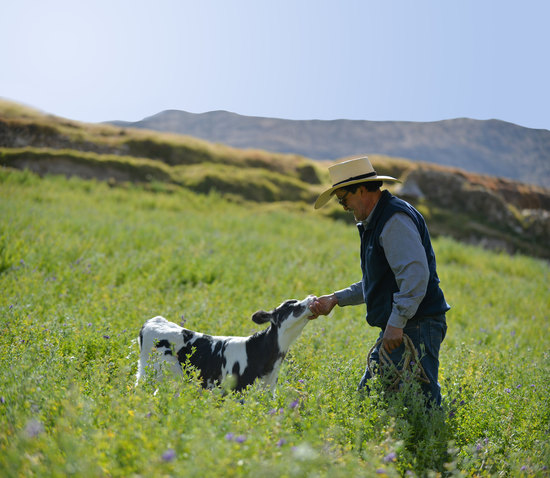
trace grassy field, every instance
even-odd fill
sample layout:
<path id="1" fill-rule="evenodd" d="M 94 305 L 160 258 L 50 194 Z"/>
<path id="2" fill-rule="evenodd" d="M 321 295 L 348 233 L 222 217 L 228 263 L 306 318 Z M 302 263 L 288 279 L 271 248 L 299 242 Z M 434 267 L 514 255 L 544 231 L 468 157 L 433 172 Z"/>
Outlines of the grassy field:
<path id="1" fill-rule="evenodd" d="M 359 395 L 355 390 L 377 331 L 367 326 L 362 307 L 340 308 L 308 325 L 283 364 L 275 396 L 254 386 L 238 396 L 200 390 L 195 380 L 167 380 L 133 388 L 138 351 L 135 339 L 144 320 L 158 314 L 193 329 L 223 335 L 247 335 L 259 329 L 249 318 L 257 309 L 274 307 L 286 299 L 326 293 L 346 286 L 359 278 L 357 233 L 352 223 L 331 220 L 297 204 L 232 203 L 217 194 L 199 195 L 182 189 L 152 192 L 132 186 L 111 188 L 105 183 L 55 177 L 39 178 L 29 173 L 1 169 L 0 184 L 0 476 L 385 476 L 440 474 L 444 476 L 548 476 L 550 463 L 550 370 L 548 329 L 550 302 L 548 263 L 530 258 L 492 253 L 443 238 L 434 240 L 442 286 L 453 308 L 448 315 L 449 330 L 441 352 L 441 382 L 445 400 L 444 409 L 426 415 L 412 390 L 389 396 L 377 381 L 370 396 Z"/>

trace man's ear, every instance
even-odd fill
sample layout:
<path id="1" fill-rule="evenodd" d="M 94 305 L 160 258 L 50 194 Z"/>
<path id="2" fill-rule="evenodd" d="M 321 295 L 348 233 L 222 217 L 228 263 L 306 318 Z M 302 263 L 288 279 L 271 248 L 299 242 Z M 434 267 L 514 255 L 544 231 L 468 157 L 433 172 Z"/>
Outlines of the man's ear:
<path id="1" fill-rule="evenodd" d="M 271 319 L 272 314 L 270 312 L 266 312 L 266 311 L 261 310 L 256 312 L 252 315 L 252 320 L 257 324 L 264 324 L 270 321 Z"/>

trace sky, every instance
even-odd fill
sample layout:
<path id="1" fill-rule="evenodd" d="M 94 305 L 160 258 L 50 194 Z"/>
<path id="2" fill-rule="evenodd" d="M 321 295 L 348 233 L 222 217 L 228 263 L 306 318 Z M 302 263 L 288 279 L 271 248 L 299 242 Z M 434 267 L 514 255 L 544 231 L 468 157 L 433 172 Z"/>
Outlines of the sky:
<path id="1" fill-rule="evenodd" d="M 302 120 L 360 119 L 378 121 L 435 121 L 454 118 L 498 119 L 530 128 L 550 129 L 550 0 L 108 0 L 0 0 L 0 97 L 28 105 L 51 114 L 85 122 L 119 120 L 136 121 L 170 108 L 195 113 L 225 110 L 244 115 Z"/>

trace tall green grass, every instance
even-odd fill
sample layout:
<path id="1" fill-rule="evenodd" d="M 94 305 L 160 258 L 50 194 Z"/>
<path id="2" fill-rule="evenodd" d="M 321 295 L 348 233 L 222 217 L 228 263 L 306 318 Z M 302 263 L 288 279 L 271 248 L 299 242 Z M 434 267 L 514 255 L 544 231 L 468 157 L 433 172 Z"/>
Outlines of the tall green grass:
<path id="1" fill-rule="evenodd" d="M 413 389 L 390 397 L 378 381 L 366 397 L 354 391 L 377 331 L 366 326 L 362 307 L 340 308 L 308 325 L 284 362 L 275 396 L 255 386 L 237 396 L 202 390 L 193 378 L 133 386 L 138 350 L 134 341 L 144 320 L 159 314 L 193 329 L 223 335 L 246 335 L 259 329 L 249 318 L 256 309 L 274 307 L 287 298 L 326 293 L 359 279 L 358 238 L 354 227 L 287 204 L 230 203 L 217 194 L 197 195 L 182 189 L 154 192 L 132 187 L 111 189 L 106 183 L 51 177 L 41 179 L 27 172 L 0 170 L 0 468 L 3 476 L 325 476 L 421 475 L 546 476 L 550 465 L 550 413 L 548 320 L 550 305 L 548 264 L 531 258 L 491 253 L 443 238 L 434 241 L 443 288 L 453 308 L 448 315 L 449 331 L 441 352 L 441 380 L 445 401 L 444 410 L 426 413 Z"/>

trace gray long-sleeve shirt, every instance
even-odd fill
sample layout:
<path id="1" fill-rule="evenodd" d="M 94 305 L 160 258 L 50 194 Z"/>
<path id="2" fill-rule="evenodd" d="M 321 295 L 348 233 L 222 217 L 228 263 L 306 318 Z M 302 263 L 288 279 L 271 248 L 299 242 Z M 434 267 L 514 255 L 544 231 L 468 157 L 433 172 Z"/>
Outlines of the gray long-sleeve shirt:
<path id="1" fill-rule="evenodd" d="M 392 311 L 387 324 L 404 329 L 407 322 L 416 312 L 426 293 L 429 277 L 429 269 L 425 251 L 417 228 L 412 220 L 406 213 L 395 213 L 386 223 L 380 235 L 380 243 L 384 251 L 387 261 L 395 276 L 399 291 L 393 294 Z M 339 306 L 357 305 L 365 303 L 362 288 L 362 282 L 360 281 L 346 288 L 335 292 Z M 372 216 L 372 212 L 365 222 L 366 224 Z"/>

